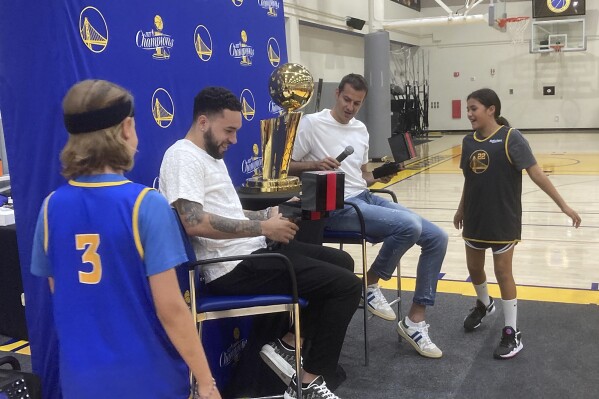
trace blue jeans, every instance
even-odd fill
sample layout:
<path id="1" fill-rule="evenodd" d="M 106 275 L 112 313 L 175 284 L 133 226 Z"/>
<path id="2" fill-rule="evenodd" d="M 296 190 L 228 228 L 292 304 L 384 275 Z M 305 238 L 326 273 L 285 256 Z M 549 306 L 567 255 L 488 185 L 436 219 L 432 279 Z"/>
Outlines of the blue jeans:
<path id="1" fill-rule="evenodd" d="M 369 242 L 378 243 L 382 241 L 383 245 L 370 270 L 384 280 L 389 280 L 403 255 L 415 244 L 422 248 L 417 267 L 416 287 L 413 302 L 421 305 L 430 306 L 434 305 L 439 274 L 446 252 L 448 241 L 448 236 L 446 232 L 434 224 L 401 205 L 371 194 L 368 189 L 356 196 L 345 200 L 358 206 L 364 216 L 366 233 Z M 354 209 L 347 204 L 344 209 L 333 211 L 327 219 L 325 228 L 329 230 L 348 231 L 360 231 L 360 225 Z"/>

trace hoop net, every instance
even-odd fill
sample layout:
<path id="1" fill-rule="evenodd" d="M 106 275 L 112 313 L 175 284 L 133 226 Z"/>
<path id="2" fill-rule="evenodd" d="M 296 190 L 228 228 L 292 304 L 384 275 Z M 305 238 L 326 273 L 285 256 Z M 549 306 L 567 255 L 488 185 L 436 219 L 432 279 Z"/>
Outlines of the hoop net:
<path id="1" fill-rule="evenodd" d="M 498 20 L 498 25 L 501 29 L 505 28 L 511 39 L 512 44 L 520 44 L 524 43 L 524 34 L 530 22 L 530 17 L 520 16 L 522 17 L 517 17 L 503 18 Z"/>
<path id="2" fill-rule="evenodd" d="M 555 52 L 561 52 L 564 45 L 562 44 L 555 44 L 550 46 L 554 53 Z"/>

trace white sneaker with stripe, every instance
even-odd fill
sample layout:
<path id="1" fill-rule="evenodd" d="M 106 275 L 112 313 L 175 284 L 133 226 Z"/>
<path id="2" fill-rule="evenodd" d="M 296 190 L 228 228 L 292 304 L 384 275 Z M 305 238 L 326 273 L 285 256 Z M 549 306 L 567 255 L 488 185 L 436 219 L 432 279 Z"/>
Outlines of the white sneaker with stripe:
<path id="1" fill-rule="evenodd" d="M 424 321 L 420 322 L 414 327 L 410 327 L 406 324 L 405 319 L 398 323 L 397 330 L 400 336 L 410 343 L 418 352 L 422 356 L 430 358 L 438 358 L 442 357 L 442 352 L 431 340 L 428 333 L 429 325 Z"/>
<path id="2" fill-rule="evenodd" d="M 370 312 L 375 315 L 383 319 L 392 321 L 396 319 L 396 315 L 391 307 L 382 293 L 378 284 L 367 285 L 366 299 L 367 297 L 367 307 Z M 362 297 L 361 301 L 361 305 L 364 305 L 364 301 Z"/>

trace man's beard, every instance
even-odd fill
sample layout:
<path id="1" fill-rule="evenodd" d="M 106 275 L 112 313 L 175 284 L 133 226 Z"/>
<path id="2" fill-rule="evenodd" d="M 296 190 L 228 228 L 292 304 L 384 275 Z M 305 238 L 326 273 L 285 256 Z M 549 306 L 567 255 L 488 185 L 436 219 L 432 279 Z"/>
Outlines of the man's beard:
<path id="1" fill-rule="evenodd" d="M 205 150 L 209 155 L 216 159 L 222 159 L 224 155 L 224 151 L 222 154 L 220 151 L 219 144 L 215 142 L 212 132 L 211 128 L 208 128 L 203 134 Z"/>

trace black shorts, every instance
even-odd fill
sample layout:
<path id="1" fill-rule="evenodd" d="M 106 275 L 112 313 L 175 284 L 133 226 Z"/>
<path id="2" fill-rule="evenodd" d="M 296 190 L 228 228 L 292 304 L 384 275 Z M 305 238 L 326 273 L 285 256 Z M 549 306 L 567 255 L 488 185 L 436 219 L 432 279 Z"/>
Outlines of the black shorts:
<path id="1" fill-rule="evenodd" d="M 501 254 L 509 250 L 517 244 L 517 242 L 505 243 L 497 244 L 481 242 L 476 242 L 468 240 L 465 240 L 465 244 L 471 248 L 478 250 L 485 250 L 491 247 L 493 255 Z"/>

